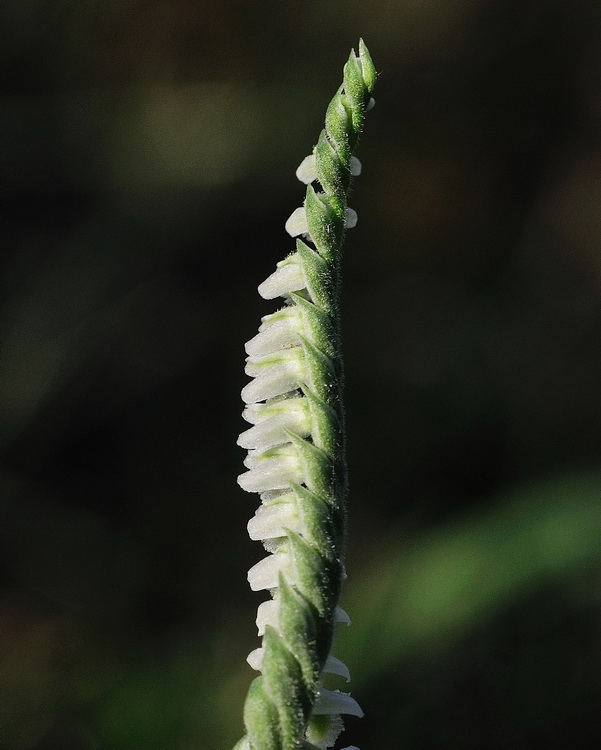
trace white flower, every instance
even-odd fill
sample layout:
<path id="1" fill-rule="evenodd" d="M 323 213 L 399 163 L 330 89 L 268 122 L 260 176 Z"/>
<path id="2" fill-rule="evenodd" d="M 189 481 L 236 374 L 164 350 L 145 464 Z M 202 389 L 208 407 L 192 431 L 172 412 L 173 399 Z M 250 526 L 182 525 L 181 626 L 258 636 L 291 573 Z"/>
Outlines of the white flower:
<path id="1" fill-rule="evenodd" d="M 275 598 L 264 602 L 259 605 L 257 612 L 256 623 L 259 637 L 260 636 L 264 635 L 267 624 L 279 631 L 278 612 L 279 603 Z"/>
<path id="2" fill-rule="evenodd" d="M 260 541 L 284 537 L 287 529 L 297 532 L 302 531 L 299 515 L 293 502 L 277 502 L 277 500 L 270 504 L 260 505 L 254 516 L 249 521 L 247 526 L 250 538 L 255 541 Z M 281 497 L 291 497 L 289 493 Z M 263 604 L 270 604 L 270 601 Z"/>
<path id="3" fill-rule="evenodd" d="M 290 444 L 263 452 L 255 450 L 250 450 L 244 462 L 249 471 L 239 476 L 238 481 L 239 485 L 248 492 L 265 492 L 271 490 L 286 489 L 293 483 L 303 483 L 305 479 L 298 456 L 294 448 Z"/>
<path id="4" fill-rule="evenodd" d="M 294 210 L 286 222 L 285 227 L 286 230 L 290 236 L 295 237 L 301 235 L 305 235 L 309 233 L 305 208 L 304 207 L 300 207 Z"/>
<path id="5" fill-rule="evenodd" d="M 241 394 L 245 403 L 251 404 L 273 398 L 297 389 L 300 383 L 304 381 L 305 367 L 300 346 L 289 349 L 262 357 L 249 358 L 246 368 L 246 373 L 255 378 L 246 385 Z"/>
<path id="6" fill-rule="evenodd" d="M 310 436 L 311 424 L 308 412 L 303 410 L 302 406 L 306 404 L 306 399 L 295 398 L 288 401 L 299 402 L 299 409 L 289 409 L 261 422 L 241 434 L 238 439 L 238 445 L 249 450 L 254 449 L 265 450 L 289 441 L 288 432 L 292 432 L 302 437 Z"/>
<path id="7" fill-rule="evenodd" d="M 305 184 L 308 184 L 317 180 L 318 178 L 316 166 L 316 159 L 315 154 L 311 154 L 303 159 L 296 171 L 296 177 Z M 358 158 L 351 156 L 349 165 L 350 173 L 354 177 L 361 175 L 362 165 Z"/>
<path id="8" fill-rule="evenodd" d="M 313 710 L 313 714 L 344 714 L 353 715 L 361 718 L 364 714 L 357 702 L 352 698 L 350 694 L 342 692 L 338 690 L 330 690 L 320 687 L 317 694 L 317 698 Z"/>
<path id="9" fill-rule="evenodd" d="M 311 154 L 303 159 L 296 171 L 296 177 L 305 184 L 308 184 L 316 180 L 317 180 L 316 159 L 314 154 Z"/>
<path id="10" fill-rule="evenodd" d="M 327 658 L 324 666 L 323 671 L 330 674 L 334 674 L 343 677 L 348 683 L 350 680 L 350 674 L 346 665 L 340 660 L 330 655 Z"/>
<path id="11" fill-rule="evenodd" d="M 257 671 L 261 671 L 264 649 L 261 647 L 256 649 L 249 653 L 246 659 L 251 668 Z"/>
<path id="12" fill-rule="evenodd" d="M 346 208 L 345 213 L 345 227 L 348 229 L 353 228 L 356 226 L 358 219 L 358 215 L 354 210 L 350 208 Z"/>
<path id="13" fill-rule="evenodd" d="M 273 314 L 264 317 L 258 334 L 246 343 L 245 348 L 248 356 L 259 356 L 300 344 L 300 335 L 304 328 L 300 310 L 295 306 L 289 306 Z"/>
<path id="14" fill-rule="evenodd" d="M 247 576 L 251 590 L 256 591 L 267 589 L 275 589 L 278 585 L 279 573 L 286 570 L 287 576 L 293 584 L 292 569 L 289 553 L 281 553 L 271 554 L 264 558 L 252 567 L 248 572 Z"/>
<path id="15" fill-rule="evenodd" d="M 360 176 L 362 169 L 362 165 L 358 158 L 351 156 L 349 165 L 351 176 Z"/>
<path id="16" fill-rule="evenodd" d="M 291 215 L 287 221 L 285 227 L 287 232 L 293 237 L 302 235 L 311 240 L 309 232 L 305 207 L 298 207 Z M 357 223 L 358 217 L 357 213 L 351 208 L 345 208 L 345 227 L 348 229 L 355 227 Z M 274 274 L 268 281 L 276 275 Z M 263 292 L 259 291 L 264 297 Z"/>
<path id="17" fill-rule="evenodd" d="M 297 253 L 293 253 L 292 255 L 277 264 L 276 271 L 267 278 L 258 288 L 259 294 L 265 299 L 273 299 L 280 296 L 284 296 L 293 291 L 298 291 L 306 287 L 306 282 L 301 264 L 298 261 Z"/>

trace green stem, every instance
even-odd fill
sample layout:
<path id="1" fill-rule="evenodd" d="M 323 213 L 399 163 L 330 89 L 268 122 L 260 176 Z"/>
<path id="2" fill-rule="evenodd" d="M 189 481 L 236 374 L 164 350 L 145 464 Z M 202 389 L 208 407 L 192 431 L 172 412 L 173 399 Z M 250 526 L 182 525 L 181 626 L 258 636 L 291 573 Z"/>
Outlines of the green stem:
<path id="1" fill-rule="evenodd" d="M 361 169 L 353 155 L 377 76 L 367 48 L 360 39 L 358 56 L 353 50 L 345 66 L 343 83 L 327 109 L 324 128 L 312 155 L 303 162 L 297 174 L 307 185 L 304 207 L 294 212 L 286 227 L 293 236 L 302 235 L 295 252 L 279 264 L 276 272 L 258 288 L 264 298 L 283 297 L 287 306 L 264 319 L 257 336 L 247 343 L 247 374 L 254 378 L 241 393 L 247 406 L 243 415 L 253 426 L 239 437 L 239 445 L 250 450 L 245 464 L 249 470 L 238 479 L 243 489 L 260 493 L 262 504 L 248 526 L 251 538 L 261 540 L 271 554 L 248 571 L 251 589 L 271 591 L 272 599 L 259 607 L 257 622 L 263 645 L 249 656 L 249 663 L 262 674 L 253 681 L 245 704 L 244 717 L 246 733 L 235 750 L 291 750 L 332 747 L 342 726 L 339 714 L 363 715 L 358 705 L 348 694 L 324 689 L 321 676 L 327 672 L 349 676 L 345 666 L 330 655 L 335 623 L 347 617 L 337 606 L 344 572 L 343 558 L 346 530 L 347 473 L 346 469 L 339 300 L 341 248 L 346 227 L 353 225 L 357 215 L 347 208 L 347 194 L 352 175 Z"/>

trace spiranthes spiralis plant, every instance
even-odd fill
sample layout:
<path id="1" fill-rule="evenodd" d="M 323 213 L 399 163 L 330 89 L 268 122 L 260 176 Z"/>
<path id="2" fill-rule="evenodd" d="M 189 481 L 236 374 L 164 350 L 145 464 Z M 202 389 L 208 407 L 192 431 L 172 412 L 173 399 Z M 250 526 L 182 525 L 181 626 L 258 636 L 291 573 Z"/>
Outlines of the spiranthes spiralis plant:
<path id="1" fill-rule="evenodd" d="M 261 540 L 270 554 L 249 570 L 248 579 L 252 590 L 268 590 L 272 597 L 258 607 L 257 626 L 263 644 L 248 656 L 249 665 L 261 673 L 250 686 L 244 709 L 245 734 L 234 750 L 314 750 L 332 747 L 343 727 L 341 714 L 362 715 L 360 707 L 349 694 L 323 687 L 323 673 L 332 673 L 350 679 L 347 667 L 330 654 L 335 624 L 350 621 L 338 602 L 344 571 L 347 479 L 342 388 L 339 300 L 341 250 L 345 229 L 356 225 L 357 214 L 346 206 L 351 177 L 359 174 L 362 167 L 353 154 L 367 110 L 371 109 L 376 72 L 365 44 L 360 39 L 358 56 L 353 50 L 344 68 L 343 82 L 327 109 L 324 127 L 312 152 L 299 166 L 296 176 L 307 185 L 304 206 L 293 211 L 285 228 L 296 240 L 296 251 L 279 263 L 275 272 L 258 288 L 264 299 L 284 298 L 284 307 L 262 319 L 258 334 L 246 344 L 247 357 L 246 373 L 254 379 L 241 391 L 246 407 L 242 416 L 253 426 L 239 436 L 238 444 L 249 451 L 244 465 L 249 469 L 237 479 L 244 490 L 260 493 L 261 505 L 247 526 L 252 540 Z"/>

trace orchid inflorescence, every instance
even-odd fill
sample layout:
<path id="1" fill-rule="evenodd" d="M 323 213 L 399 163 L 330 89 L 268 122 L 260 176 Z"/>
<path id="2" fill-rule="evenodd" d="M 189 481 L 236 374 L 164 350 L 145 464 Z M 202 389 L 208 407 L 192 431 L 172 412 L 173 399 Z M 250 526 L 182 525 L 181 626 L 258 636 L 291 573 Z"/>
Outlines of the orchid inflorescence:
<path id="1" fill-rule="evenodd" d="M 340 254 L 345 229 L 356 225 L 357 214 L 346 206 L 350 177 L 360 175 L 361 165 L 353 155 L 366 111 L 371 108 L 376 72 L 365 44 L 360 39 L 358 56 L 353 50 L 345 66 L 342 84 L 326 111 L 325 126 L 311 155 L 302 160 L 296 175 L 307 187 L 304 205 L 293 212 L 286 224 L 287 232 L 297 238 L 296 251 L 278 264 L 275 272 L 258 287 L 264 299 L 285 298 L 285 307 L 263 318 L 258 334 L 246 344 L 247 360 L 246 373 L 253 378 L 241 393 L 246 406 L 242 416 L 253 426 L 241 434 L 237 443 L 249 451 L 244 465 L 249 469 L 237 479 L 244 490 L 260 493 L 261 505 L 248 525 L 250 538 L 262 541 L 269 555 L 250 569 L 248 579 L 253 591 L 268 590 L 272 598 L 259 606 L 256 623 L 263 644 L 248 656 L 249 665 L 261 673 L 251 684 L 244 709 L 246 733 L 235 750 L 314 750 L 332 747 L 343 727 L 341 714 L 362 715 L 360 707 L 348 693 L 323 687 L 324 672 L 350 679 L 347 667 L 330 653 L 335 625 L 350 620 L 337 603 L 344 574 L 343 555 L 346 531 L 346 473 L 339 315 Z"/>

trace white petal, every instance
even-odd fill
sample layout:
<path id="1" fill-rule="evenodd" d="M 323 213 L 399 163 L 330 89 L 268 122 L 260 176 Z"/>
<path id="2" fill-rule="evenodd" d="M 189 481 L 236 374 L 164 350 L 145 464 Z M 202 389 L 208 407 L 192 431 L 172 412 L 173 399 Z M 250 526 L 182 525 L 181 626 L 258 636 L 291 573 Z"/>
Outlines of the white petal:
<path id="1" fill-rule="evenodd" d="M 291 325 L 297 325 L 297 322 L 302 320 L 299 309 L 295 306 L 291 305 L 287 305 L 273 313 L 266 315 L 261 318 L 261 323 L 259 327 L 259 331 L 263 331 L 269 326 L 281 321 L 290 319 Z"/>
<path id="2" fill-rule="evenodd" d="M 297 347 L 292 347 L 257 356 L 253 355 L 247 357 L 245 367 L 245 374 L 252 377 L 256 377 L 269 370 L 275 367 L 296 368 L 302 360 L 302 350 Z"/>
<path id="3" fill-rule="evenodd" d="M 243 462 L 246 467 L 250 469 L 260 468 L 264 465 L 278 461 L 287 463 L 290 462 L 292 466 L 296 466 L 298 459 L 298 454 L 294 447 L 290 443 L 281 445 L 265 451 L 254 449 L 249 450 L 246 457 Z"/>
<path id="4" fill-rule="evenodd" d="M 369 101 L 366 108 L 366 111 L 370 111 L 375 105 L 375 100 L 372 96 Z"/>
<path id="5" fill-rule="evenodd" d="M 277 601 L 272 599 L 261 603 L 257 610 L 256 624 L 257 626 L 259 636 L 263 636 L 267 625 L 273 627 L 278 631 L 278 609 L 279 605 Z"/>
<path id="6" fill-rule="evenodd" d="M 290 487 L 292 483 L 303 483 L 305 479 L 298 459 L 286 456 L 280 457 L 270 457 L 237 478 L 239 486 L 246 491 L 259 493 L 275 489 L 284 489 Z"/>
<path id="7" fill-rule="evenodd" d="M 251 590 L 256 591 L 276 588 L 278 585 L 279 572 L 289 567 L 289 555 L 285 553 L 271 554 L 252 567 L 248 572 L 247 576 Z"/>
<path id="8" fill-rule="evenodd" d="M 257 671 L 261 671 L 264 651 L 262 647 L 253 650 L 247 657 L 246 661 L 251 667 L 253 669 Z"/>
<path id="9" fill-rule="evenodd" d="M 267 368 L 254 378 L 241 392 L 241 396 L 246 405 L 269 399 L 297 389 L 304 382 L 305 376 L 304 369 L 299 361 L 290 360 L 286 362 L 281 362 Z"/>
<path id="10" fill-rule="evenodd" d="M 304 158 L 296 171 L 296 177 L 305 184 L 309 184 L 317 179 L 316 160 L 314 153 Z"/>
<path id="11" fill-rule="evenodd" d="M 347 714 L 356 716 L 360 718 L 365 715 L 358 704 L 348 693 L 344 693 L 337 690 L 332 691 L 320 688 L 318 692 L 317 697 L 313 711 L 316 714 Z"/>
<path id="12" fill-rule="evenodd" d="M 279 264 L 275 272 L 268 277 L 258 288 L 259 295 L 265 299 L 273 299 L 279 296 L 284 296 L 293 291 L 298 291 L 306 287 L 306 282 L 301 264 L 294 261 Z"/>
<path id="13" fill-rule="evenodd" d="M 350 172 L 352 176 L 360 176 L 362 169 L 362 165 L 358 158 L 351 156 L 350 161 Z"/>
<path id="14" fill-rule="evenodd" d="M 239 446 L 248 449 L 257 449 L 262 451 L 289 441 L 288 430 L 302 437 L 307 437 L 311 431 L 311 422 L 307 404 L 305 403 L 306 410 L 292 407 L 288 410 L 282 410 L 270 418 L 262 421 L 240 435 L 237 442 Z M 306 399 L 286 399 L 290 402 L 306 402 Z"/>
<path id="15" fill-rule="evenodd" d="M 349 616 L 347 612 L 341 608 L 342 607 L 337 606 L 334 611 L 334 624 L 339 624 L 343 623 L 344 624 L 351 625 L 351 621 Z"/>
<path id="16" fill-rule="evenodd" d="M 256 403 L 247 405 L 242 414 L 243 418 L 248 422 L 255 425 L 273 417 L 291 411 L 302 413 L 309 413 L 308 400 L 304 397 L 297 396 L 293 397 L 274 398 L 264 403 Z"/>
<path id="17" fill-rule="evenodd" d="M 346 665 L 340 660 L 332 656 L 328 656 L 323 669 L 324 672 L 337 675 L 343 677 L 347 682 L 350 681 L 350 674 Z"/>
<path id="18" fill-rule="evenodd" d="M 288 429 L 302 437 L 307 437 L 310 433 L 310 423 L 297 421 L 285 414 L 281 414 L 258 424 L 240 434 L 237 443 L 240 447 L 245 448 L 250 450 L 255 449 L 262 451 L 266 450 L 289 441 Z"/>
<path id="19" fill-rule="evenodd" d="M 253 540 L 258 541 L 266 539 L 272 539 L 285 536 L 285 529 L 290 529 L 298 533 L 301 529 L 301 523 L 297 512 L 293 504 L 289 503 L 281 503 L 267 506 L 262 505 L 257 510 L 254 516 L 249 521 L 247 526 L 249 537 Z"/>
<path id="20" fill-rule="evenodd" d="M 302 329 L 300 318 L 298 314 L 294 318 L 289 316 L 266 326 L 262 326 L 259 333 L 245 344 L 245 348 L 248 355 L 253 356 L 259 356 L 266 355 L 290 346 L 300 344 L 300 339 L 299 334 Z"/>
<path id="21" fill-rule="evenodd" d="M 261 504 L 266 507 L 277 506 L 284 504 L 296 504 L 296 495 L 289 490 L 283 490 L 267 491 L 260 494 Z"/>
<path id="22" fill-rule="evenodd" d="M 298 347 L 289 347 L 265 354 L 261 355 L 251 355 L 247 357 L 245 367 L 245 374 L 255 377 L 274 367 L 281 366 L 295 366 L 303 361 L 303 351 Z"/>
<path id="23" fill-rule="evenodd" d="M 345 211 L 345 227 L 348 229 L 355 227 L 357 223 L 358 217 L 357 213 L 351 208 L 347 208 Z"/>
<path id="24" fill-rule="evenodd" d="M 307 234 L 309 230 L 307 221 L 306 212 L 304 207 L 300 207 L 295 209 L 286 222 L 285 227 L 286 231 L 293 237 L 303 234 Z"/>

